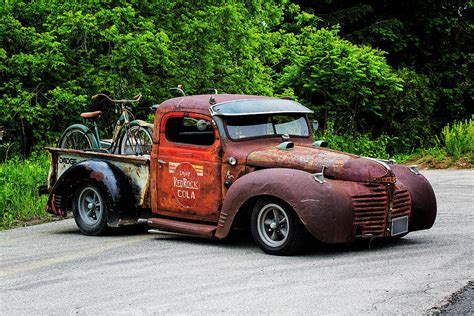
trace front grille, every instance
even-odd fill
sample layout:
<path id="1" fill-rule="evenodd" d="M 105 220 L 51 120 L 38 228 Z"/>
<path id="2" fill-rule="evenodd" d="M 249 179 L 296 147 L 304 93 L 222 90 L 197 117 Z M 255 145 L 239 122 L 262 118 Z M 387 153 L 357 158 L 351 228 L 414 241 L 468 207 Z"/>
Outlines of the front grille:
<path id="1" fill-rule="evenodd" d="M 404 216 L 410 216 L 411 208 L 411 198 L 409 192 L 406 190 L 395 189 L 393 196 L 391 218 L 388 218 L 388 213 L 390 200 L 388 188 L 382 184 L 364 184 L 372 192 L 352 196 L 352 200 L 354 208 L 354 225 L 357 236 L 369 236 L 380 237 L 385 235 L 387 227 L 389 227 L 392 218 L 396 218 Z"/>
<path id="2" fill-rule="evenodd" d="M 352 196 L 352 198 L 354 209 L 354 224 L 357 230 L 357 235 L 363 235 L 382 236 L 384 235 L 388 205 L 388 193 L 385 186 L 377 184 L 368 184 L 365 186 L 369 187 L 372 193 Z"/>
<path id="3" fill-rule="evenodd" d="M 392 209 L 392 218 L 396 218 L 404 216 L 408 216 L 410 215 L 411 207 L 411 198 L 409 192 L 406 190 L 399 190 L 394 193 L 394 197 Z"/>

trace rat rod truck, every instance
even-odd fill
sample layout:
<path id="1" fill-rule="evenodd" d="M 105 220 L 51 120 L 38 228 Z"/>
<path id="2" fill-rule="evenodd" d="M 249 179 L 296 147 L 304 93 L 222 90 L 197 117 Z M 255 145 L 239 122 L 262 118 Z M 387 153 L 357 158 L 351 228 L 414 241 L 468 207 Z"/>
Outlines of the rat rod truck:
<path id="1" fill-rule="evenodd" d="M 431 186 L 415 167 L 405 167 L 392 162 L 357 156 L 321 147 L 313 139 L 313 131 L 308 116 L 313 111 L 292 100 L 256 96 L 215 94 L 179 97 L 161 103 L 155 113 L 153 144 L 150 156 L 130 156 L 69 149 L 49 148 L 51 163 L 47 189 L 49 196 L 46 208 L 49 213 L 64 217 L 71 210 L 81 232 L 87 235 L 99 235 L 108 228 L 137 223 L 146 219 L 149 225 L 161 230 L 219 239 L 225 238 L 234 227 L 249 227 L 257 245 L 266 253 L 278 255 L 292 254 L 300 249 L 304 243 L 315 239 L 329 243 L 346 243 L 361 238 L 398 238 L 412 231 L 429 229 L 436 219 L 436 199 Z"/>

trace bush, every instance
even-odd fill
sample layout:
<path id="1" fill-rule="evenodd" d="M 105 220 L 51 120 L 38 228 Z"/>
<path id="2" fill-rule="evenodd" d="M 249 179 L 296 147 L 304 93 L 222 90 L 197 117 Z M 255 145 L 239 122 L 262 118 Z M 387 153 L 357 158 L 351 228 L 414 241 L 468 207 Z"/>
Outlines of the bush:
<path id="1" fill-rule="evenodd" d="M 375 139 L 372 139 L 369 134 L 348 134 L 338 135 L 334 130 L 334 121 L 329 121 L 326 128 L 327 129 L 317 132 L 315 138 L 318 139 L 322 139 L 328 141 L 330 149 L 333 149 L 368 157 L 388 159 L 390 156 L 387 152 L 387 146 L 395 140 L 386 135 L 383 135 Z"/>
<path id="2" fill-rule="evenodd" d="M 384 52 L 365 46 L 357 46 L 339 37 L 337 28 L 329 29 L 316 29 L 312 27 L 305 27 L 298 36 L 298 44 L 290 64 L 284 68 L 279 84 L 281 89 L 291 88 L 307 105 L 317 113 L 318 119 L 325 121 L 333 120 L 338 127 L 343 129 L 345 133 L 373 133 L 375 125 L 383 125 L 382 114 L 382 106 L 388 95 L 395 94 L 403 89 L 402 81 L 386 62 Z"/>
<path id="3" fill-rule="evenodd" d="M 0 164 L 0 229 L 9 228 L 15 226 L 20 221 L 28 221 L 36 219 L 43 221 L 50 217 L 45 213 L 46 196 L 39 197 L 38 190 L 39 186 L 46 183 L 49 165 L 49 161 L 46 155 L 41 155 L 37 156 L 33 155 L 30 159 L 24 160 L 17 158 L 12 159 Z"/>
<path id="4" fill-rule="evenodd" d="M 448 154 L 452 156 L 454 160 L 458 160 L 463 155 L 474 151 L 474 114 L 471 119 L 458 122 L 455 122 L 451 125 L 449 124 L 442 129 L 441 134 L 440 140 L 438 141 L 445 149 Z"/>

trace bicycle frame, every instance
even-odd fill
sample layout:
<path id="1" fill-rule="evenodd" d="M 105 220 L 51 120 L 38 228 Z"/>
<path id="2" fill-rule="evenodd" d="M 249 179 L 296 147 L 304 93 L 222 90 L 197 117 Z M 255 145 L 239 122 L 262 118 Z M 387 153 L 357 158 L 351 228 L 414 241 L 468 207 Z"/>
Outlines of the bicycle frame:
<path id="1" fill-rule="evenodd" d="M 128 132 L 129 126 L 131 122 L 135 119 L 133 115 L 127 107 L 122 103 L 121 106 L 121 115 L 117 121 L 114 128 L 113 135 L 112 139 L 110 143 L 106 148 L 102 146 L 104 143 L 100 137 L 99 130 L 97 124 L 95 120 L 93 120 L 92 125 L 88 127 L 87 133 L 96 139 L 97 143 L 101 148 L 93 148 L 90 150 L 96 150 L 103 151 L 109 153 L 113 153 L 117 148 L 119 141 L 123 134 Z"/>

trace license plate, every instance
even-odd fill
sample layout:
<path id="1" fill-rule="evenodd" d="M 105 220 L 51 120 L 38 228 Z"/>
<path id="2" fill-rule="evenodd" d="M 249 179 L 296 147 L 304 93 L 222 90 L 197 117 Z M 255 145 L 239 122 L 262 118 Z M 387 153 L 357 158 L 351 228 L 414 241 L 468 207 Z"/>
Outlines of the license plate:
<path id="1" fill-rule="evenodd" d="M 408 216 L 404 216 L 398 218 L 392 219 L 391 234 L 393 236 L 394 236 L 408 232 Z"/>

